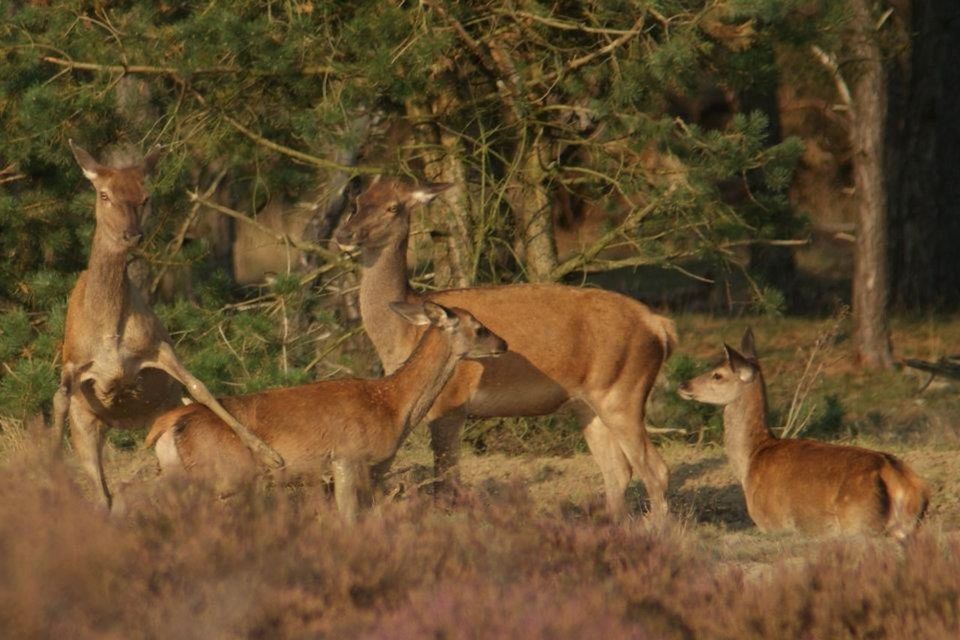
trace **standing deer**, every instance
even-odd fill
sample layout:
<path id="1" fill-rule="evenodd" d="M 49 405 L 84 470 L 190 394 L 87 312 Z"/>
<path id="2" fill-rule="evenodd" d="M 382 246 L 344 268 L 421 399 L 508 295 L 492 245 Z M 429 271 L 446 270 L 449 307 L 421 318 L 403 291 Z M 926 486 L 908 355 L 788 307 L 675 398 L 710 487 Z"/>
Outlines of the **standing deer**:
<path id="1" fill-rule="evenodd" d="M 837 445 L 802 439 L 778 439 L 770 432 L 766 417 L 767 409 L 765 385 L 755 350 L 753 332 L 748 328 L 742 338 L 741 353 L 724 344 L 725 361 L 713 370 L 680 385 L 678 391 L 683 398 L 723 406 L 724 437 L 726 454 L 744 490 L 749 515 L 762 531 L 795 530 L 813 534 L 834 533 L 887 533 L 902 541 L 914 530 L 925 511 L 929 498 L 928 487 L 906 464 L 893 455 L 857 447 Z"/>
<path id="2" fill-rule="evenodd" d="M 347 521 L 356 519 L 359 492 L 367 498 L 371 466 L 392 458 L 411 428 L 421 420 L 462 359 L 487 358 L 505 353 L 508 345 L 467 312 L 426 302 L 421 305 L 398 303 L 390 305 L 401 319 L 427 329 L 410 357 L 389 376 L 378 379 L 345 379 L 324 381 L 222 399 L 224 405 L 285 457 L 285 471 L 294 474 L 315 474 L 332 465 L 336 504 Z M 256 470 L 249 452 L 214 413 L 204 406 L 192 405 L 172 410 L 159 418 L 147 438 L 147 446 L 154 446 L 164 473 L 185 470 L 217 481 L 220 489 L 227 492 Z"/>
<path id="3" fill-rule="evenodd" d="M 604 477 L 608 513 L 616 521 L 626 516 L 625 490 L 631 479 L 639 477 L 645 483 L 654 513 L 666 513 L 665 491 L 668 473 L 666 465 L 652 445 L 644 423 L 645 403 L 661 366 L 676 343 L 674 324 L 635 300 L 607 291 L 549 284 L 524 284 L 457 289 L 420 294 L 411 290 L 405 270 L 411 207 L 428 202 L 451 185 L 447 184 L 417 184 L 384 177 L 358 196 L 354 213 L 343 222 L 335 237 L 340 246 L 359 245 L 362 270 L 359 301 L 363 324 L 387 373 L 396 369 L 412 350 L 422 330 L 398 320 L 388 307 L 389 300 L 429 301 L 465 309 L 508 342 L 512 351 L 495 361 L 462 362 L 428 413 L 437 477 L 455 476 L 461 426 L 467 416 L 488 417 L 546 415 L 569 403 L 580 417 L 588 445 Z"/>
<path id="4" fill-rule="evenodd" d="M 103 505 L 109 510 L 113 500 L 104 478 L 101 458 L 104 428 L 130 428 L 145 425 L 157 414 L 180 403 L 182 384 L 194 399 L 218 414 L 265 463 L 281 467 L 283 459 L 225 411 L 202 383 L 185 369 L 174 353 L 168 334 L 128 277 L 126 269 L 128 252 L 142 240 L 141 217 L 148 200 L 144 177 L 154 168 L 160 150 L 150 152 L 141 164 L 120 168 L 105 167 L 71 141 L 71 149 L 86 178 L 92 183 L 97 193 L 95 210 L 96 224 L 88 267 L 80 276 L 69 297 L 62 350 L 61 382 L 54 398 L 54 432 L 60 439 L 69 413 L 72 441 L 83 466 L 100 490 Z"/>

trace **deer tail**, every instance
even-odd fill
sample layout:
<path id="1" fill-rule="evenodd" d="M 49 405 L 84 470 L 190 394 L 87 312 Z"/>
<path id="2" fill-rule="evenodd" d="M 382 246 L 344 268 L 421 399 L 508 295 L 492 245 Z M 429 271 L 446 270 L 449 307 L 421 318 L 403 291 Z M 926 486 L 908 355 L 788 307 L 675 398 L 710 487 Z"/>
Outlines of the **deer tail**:
<path id="1" fill-rule="evenodd" d="M 904 463 L 892 455 L 885 455 L 886 462 L 879 471 L 879 476 L 885 487 L 888 500 L 887 520 L 885 527 L 886 532 L 899 540 L 904 540 L 913 532 L 925 514 L 929 502 L 930 492 L 925 482 Z"/>
<path id="2" fill-rule="evenodd" d="M 144 442 L 143 448 L 149 449 L 155 446 L 158 439 L 166 432 L 177 427 L 186 413 L 193 409 L 193 405 L 187 405 L 187 406 L 175 408 L 159 416 L 153 423 Z"/>
<path id="3" fill-rule="evenodd" d="M 659 323 L 659 335 L 664 352 L 664 356 L 663 360 L 666 361 L 675 350 L 678 343 L 678 338 L 675 324 L 673 320 L 663 316 L 656 316 Z"/>

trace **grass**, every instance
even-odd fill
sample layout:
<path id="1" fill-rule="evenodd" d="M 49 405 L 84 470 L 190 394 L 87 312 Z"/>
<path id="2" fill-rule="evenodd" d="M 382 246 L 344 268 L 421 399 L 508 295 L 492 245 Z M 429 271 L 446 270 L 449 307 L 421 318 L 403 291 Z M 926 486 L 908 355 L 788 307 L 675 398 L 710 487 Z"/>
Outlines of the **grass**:
<path id="1" fill-rule="evenodd" d="M 906 547 L 883 538 L 806 538 L 796 535 L 763 535 L 753 528 L 720 444 L 709 437 L 696 446 L 687 438 L 657 437 L 657 445 L 672 470 L 668 495 L 672 516 L 666 523 L 650 523 L 641 517 L 613 527 L 602 516 L 602 480 L 594 462 L 572 445 L 511 456 L 488 443 L 482 455 L 465 446 L 461 467 L 464 490 L 456 500 L 437 505 L 421 487 L 430 475 L 431 458 L 423 428 L 415 431 L 400 453 L 388 481 L 398 489 L 396 497 L 378 504 L 355 528 L 347 528 L 332 511 L 323 485 L 246 492 L 226 501 L 213 500 L 200 486 L 156 481 L 157 466 L 150 452 L 108 444 L 105 457 L 109 481 L 124 494 L 125 513 L 109 517 L 92 508 L 91 492 L 70 451 L 54 459 L 36 447 L 34 435 L 8 420 L 0 425 L 0 637 L 159 638 L 443 637 L 828 638 L 942 638 L 960 635 L 960 451 L 956 384 L 942 383 L 916 395 L 924 378 L 905 371 L 866 377 L 842 357 L 826 366 L 823 381 L 810 393 L 814 402 L 832 393 L 842 410 L 840 439 L 897 452 L 931 483 L 934 493 L 928 520 Z M 752 321 L 775 409 L 784 407 L 805 364 L 801 351 L 812 343 L 821 322 L 782 319 Z M 897 355 L 935 359 L 960 343 L 960 322 L 898 321 L 893 329 Z M 679 318 L 682 353 L 694 361 L 716 360 L 723 339 L 736 345 L 748 320 L 723 321 L 691 316 Z M 662 383 L 651 402 L 651 421 L 664 426 L 673 416 L 669 385 Z M 635 512 L 642 512 L 646 494 L 638 485 L 627 495 Z M 550 439 L 547 421 L 532 436 Z M 684 420 L 705 420 L 692 412 Z"/>

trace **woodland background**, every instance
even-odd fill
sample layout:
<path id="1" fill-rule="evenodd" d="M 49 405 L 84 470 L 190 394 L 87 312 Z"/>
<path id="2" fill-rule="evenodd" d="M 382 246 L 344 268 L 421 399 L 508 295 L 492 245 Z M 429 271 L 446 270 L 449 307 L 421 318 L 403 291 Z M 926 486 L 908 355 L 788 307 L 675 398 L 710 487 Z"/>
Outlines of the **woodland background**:
<path id="1" fill-rule="evenodd" d="M 955 309 L 960 282 L 958 194 L 957 129 L 950 112 L 959 84 L 951 57 L 959 36 L 953 4 L 751 0 L 739 2 L 364 3 L 10 2 L 3 7 L 0 94 L 0 252 L 1 412 L 14 416 L 45 407 L 51 397 L 66 294 L 85 262 L 92 231 L 92 193 L 67 150 L 67 139 L 122 164 L 156 143 L 166 148 L 154 181 L 149 236 L 131 267 L 195 367 L 223 393 L 289 383 L 341 371 L 368 372 L 340 348 L 358 325 L 350 304 L 354 268 L 327 242 L 350 198 L 370 175 L 389 171 L 458 185 L 419 221 L 412 263 L 420 286 L 437 287 L 529 280 L 597 283 L 638 295 L 667 312 L 822 314 L 853 302 L 853 348 L 865 366 L 891 367 L 886 310 L 917 316 Z"/>

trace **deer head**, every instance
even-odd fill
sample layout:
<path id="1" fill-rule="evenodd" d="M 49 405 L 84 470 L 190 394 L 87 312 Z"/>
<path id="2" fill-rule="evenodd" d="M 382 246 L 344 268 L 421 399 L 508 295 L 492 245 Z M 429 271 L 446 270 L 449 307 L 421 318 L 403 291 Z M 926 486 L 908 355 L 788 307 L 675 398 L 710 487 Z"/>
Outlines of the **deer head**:
<path id="1" fill-rule="evenodd" d="M 397 178 L 378 178 L 362 193 L 357 196 L 354 211 L 341 224 L 335 235 L 336 242 L 342 247 L 347 249 L 358 246 L 373 248 L 384 244 L 395 238 L 405 238 L 409 231 L 409 211 L 417 205 L 428 203 L 441 193 L 453 185 L 449 183 L 414 183 Z"/>
<path id="2" fill-rule="evenodd" d="M 455 355 L 467 359 L 494 357 L 506 352 L 508 348 L 507 343 L 499 336 L 492 332 L 467 311 L 457 308 L 447 308 L 431 302 L 417 304 L 402 302 L 391 302 L 390 308 L 413 324 L 418 326 L 429 325 L 435 326 L 448 335 L 452 342 L 452 348 Z"/>
<path id="3" fill-rule="evenodd" d="M 153 169 L 159 157 L 160 147 L 154 148 L 139 165 L 120 168 L 108 167 L 97 162 L 87 151 L 76 145 L 70 140 L 69 144 L 74 155 L 85 176 L 93 185 L 97 192 L 95 212 L 97 227 L 111 243 L 122 250 L 128 250 L 138 245 L 143 235 L 141 224 L 144 211 L 149 199 L 145 186 L 145 178 Z"/>
<path id="4" fill-rule="evenodd" d="M 723 406 L 731 403 L 743 395 L 745 390 L 759 380 L 759 370 L 752 331 L 749 327 L 742 338 L 740 352 L 724 343 L 724 362 L 712 370 L 681 384 L 678 388 L 678 394 L 685 399 Z"/>

